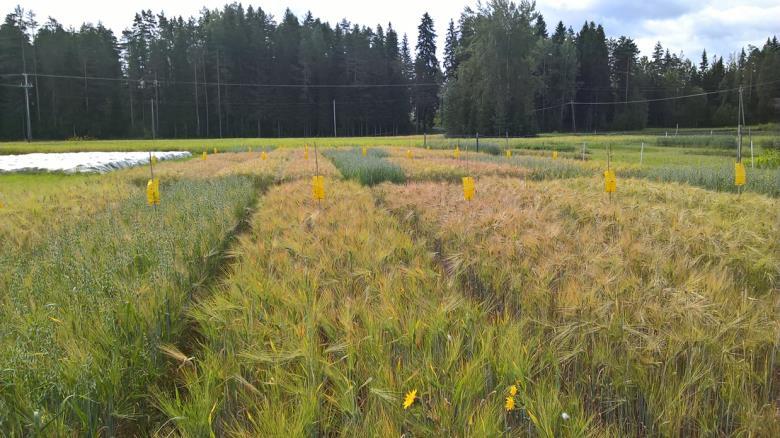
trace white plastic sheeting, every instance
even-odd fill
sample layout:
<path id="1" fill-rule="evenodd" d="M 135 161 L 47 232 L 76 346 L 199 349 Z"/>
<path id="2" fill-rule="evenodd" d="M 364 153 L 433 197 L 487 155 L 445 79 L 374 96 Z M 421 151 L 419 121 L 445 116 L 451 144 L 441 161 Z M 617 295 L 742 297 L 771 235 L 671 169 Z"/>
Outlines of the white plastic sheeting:
<path id="1" fill-rule="evenodd" d="M 148 152 L 77 152 L 73 153 L 35 153 L 16 155 L 0 155 L 0 172 L 45 171 L 60 171 L 68 173 L 84 173 L 93 172 L 102 173 L 149 163 L 150 156 Z M 151 151 L 153 155 L 159 160 L 179 159 L 191 156 L 190 152 L 172 151 Z"/>

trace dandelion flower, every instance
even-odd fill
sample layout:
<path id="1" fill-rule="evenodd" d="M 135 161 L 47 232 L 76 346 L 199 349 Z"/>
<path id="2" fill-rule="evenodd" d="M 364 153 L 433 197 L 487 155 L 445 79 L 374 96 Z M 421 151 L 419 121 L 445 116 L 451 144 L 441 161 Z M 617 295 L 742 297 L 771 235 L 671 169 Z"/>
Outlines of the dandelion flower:
<path id="1" fill-rule="evenodd" d="M 517 393 L 517 387 L 516 385 L 512 385 L 509 389 L 509 393 L 513 398 Z"/>
<path id="2" fill-rule="evenodd" d="M 569 420 L 570 419 L 570 415 L 568 413 L 564 412 L 561 415 L 562 419 L 565 421 Z"/>
<path id="3" fill-rule="evenodd" d="M 514 397 L 510 396 L 508 396 L 507 398 L 506 396 L 505 406 L 504 406 L 506 411 L 511 411 L 515 409 L 515 402 Z"/>
<path id="4" fill-rule="evenodd" d="M 406 394 L 404 399 L 403 406 L 404 409 L 408 409 L 415 401 L 417 397 L 417 390 L 415 389 L 410 391 Z"/>

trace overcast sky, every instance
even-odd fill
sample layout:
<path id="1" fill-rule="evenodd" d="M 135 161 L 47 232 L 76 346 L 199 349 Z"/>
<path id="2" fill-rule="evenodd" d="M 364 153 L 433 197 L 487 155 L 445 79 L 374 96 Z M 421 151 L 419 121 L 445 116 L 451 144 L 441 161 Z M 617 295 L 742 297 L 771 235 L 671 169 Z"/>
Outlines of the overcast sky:
<path id="1" fill-rule="evenodd" d="M 636 41 L 643 55 L 649 55 L 656 41 L 661 41 L 664 47 L 698 61 L 702 50 L 706 48 L 711 60 L 714 53 L 725 57 L 750 44 L 761 47 L 769 35 L 780 35 L 780 0 L 690 0 L 686 1 L 666 0 L 625 1 L 621 0 L 547 0 L 537 2 L 537 9 L 542 12 L 551 32 L 559 20 L 578 31 L 586 20 L 604 24 L 608 37 L 629 36 Z M 373 27 L 391 22 L 399 34 L 408 33 L 412 48 L 416 39 L 416 27 L 422 14 L 427 10 L 433 18 L 439 39 L 439 53 L 442 48 L 447 24 L 451 18 L 457 20 L 464 7 L 477 5 L 475 0 L 394 0 L 378 2 L 368 0 L 265 0 L 258 2 L 241 2 L 245 5 L 259 6 L 277 18 L 281 16 L 287 6 L 301 18 L 309 9 L 315 16 L 333 24 L 346 17 L 350 22 Z M 44 23 L 50 15 L 66 26 L 79 27 L 83 22 L 102 23 L 113 30 L 118 37 L 130 25 L 135 12 L 146 8 L 156 12 L 164 11 L 167 16 L 196 16 L 204 6 L 210 9 L 220 8 L 226 0 L 129 0 L 116 2 L 103 0 L 0 0 L 0 12 L 5 14 L 11 11 L 16 3 L 35 12 L 40 23 Z"/>

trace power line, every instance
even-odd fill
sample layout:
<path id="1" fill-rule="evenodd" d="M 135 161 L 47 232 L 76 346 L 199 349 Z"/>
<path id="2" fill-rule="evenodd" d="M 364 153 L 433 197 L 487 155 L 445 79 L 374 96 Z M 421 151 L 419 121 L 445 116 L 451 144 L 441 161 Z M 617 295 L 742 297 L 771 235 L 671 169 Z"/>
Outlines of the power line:
<path id="1" fill-rule="evenodd" d="M 707 92 L 697 93 L 679 96 L 673 96 L 661 98 L 645 99 L 604 102 L 588 102 L 570 101 L 559 104 L 541 108 L 537 108 L 531 111 L 533 112 L 544 111 L 550 109 L 557 109 L 565 106 L 576 105 L 580 106 L 589 105 L 619 105 L 656 102 L 676 100 L 731 92 L 737 91 L 741 88 L 739 87 L 732 88 Z M 754 89 L 780 82 L 780 80 L 775 80 L 761 83 L 753 84 Z"/>
<path id="2" fill-rule="evenodd" d="M 157 80 L 158 83 L 172 85 L 201 85 L 227 87 L 245 87 L 268 88 L 376 88 L 396 88 L 419 87 L 438 86 L 441 84 L 433 83 L 388 84 L 280 84 L 237 83 L 217 82 L 205 82 L 162 80 Z M 44 74 L 36 74 L 32 73 L 29 75 L 45 78 L 71 79 L 78 80 L 96 80 L 120 82 L 131 82 L 141 84 L 149 83 L 153 84 L 154 80 L 147 81 L 142 79 L 116 78 L 64 75 Z"/>

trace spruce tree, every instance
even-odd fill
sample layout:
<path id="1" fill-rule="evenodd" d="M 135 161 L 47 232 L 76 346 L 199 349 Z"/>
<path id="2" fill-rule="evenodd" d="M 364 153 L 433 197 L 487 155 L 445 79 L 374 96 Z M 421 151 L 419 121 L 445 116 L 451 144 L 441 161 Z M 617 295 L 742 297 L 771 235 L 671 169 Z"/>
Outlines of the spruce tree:
<path id="1" fill-rule="evenodd" d="M 445 41 L 444 58 L 444 67 L 445 69 L 444 74 L 445 80 L 449 80 L 455 77 L 458 64 L 457 57 L 458 42 L 459 44 L 458 35 L 453 20 L 450 20 Z"/>
<path id="2" fill-rule="evenodd" d="M 441 73 L 436 55 L 436 49 L 434 23 L 427 11 L 423 16 L 418 27 L 418 36 L 414 69 L 414 79 L 416 86 L 414 92 L 415 118 L 418 131 L 426 131 L 432 127 L 438 106 L 438 88 L 434 85 L 440 82 Z"/>

